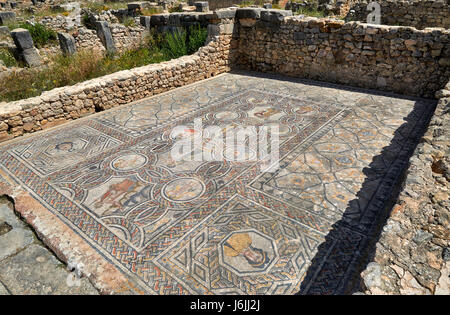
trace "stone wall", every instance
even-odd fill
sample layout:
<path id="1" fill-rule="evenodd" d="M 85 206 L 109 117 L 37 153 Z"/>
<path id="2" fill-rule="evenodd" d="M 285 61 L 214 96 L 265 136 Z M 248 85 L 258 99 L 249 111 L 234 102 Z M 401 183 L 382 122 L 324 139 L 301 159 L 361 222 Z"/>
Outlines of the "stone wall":
<path id="1" fill-rule="evenodd" d="M 426 132 L 412 156 L 403 188 L 379 239 L 373 260 L 362 274 L 366 294 L 447 294 L 450 287 L 450 218 L 449 214 L 450 204 L 449 194 L 450 166 L 450 81 L 444 89 L 436 94 L 440 98 L 434 115 Z"/>
<path id="2" fill-rule="evenodd" d="M 246 13 L 237 15 L 239 24 L 238 67 L 265 72 L 274 72 L 293 76 L 326 81 L 367 88 L 371 88 L 424 97 L 433 97 L 435 92 L 445 85 L 450 74 L 450 43 L 449 38 L 450 30 L 438 29 L 417 30 L 411 27 L 405 27 L 363 24 L 359 22 L 346 23 L 340 20 L 309 18 L 293 16 L 281 17 L 275 9 L 272 15 L 264 14 L 264 10 L 248 9 Z"/>
<path id="3" fill-rule="evenodd" d="M 96 31 L 88 29 L 82 25 L 76 24 L 77 20 L 75 18 L 71 19 L 72 23 L 69 23 L 69 18 L 62 16 L 50 16 L 42 18 L 42 19 L 38 22 L 58 32 L 67 32 L 73 34 L 76 41 L 77 48 L 84 49 L 92 49 L 98 51 L 104 51 L 105 49 L 97 35 Z M 99 15 L 91 14 L 92 21 L 106 21 L 110 26 L 113 39 L 119 52 L 136 47 L 141 41 L 144 35 L 145 28 L 139 25 L 129 27 L 119 23 L 118 19 L 109 11 L 104 11 Z"/>
<path id="4" fill-rule="evenodd" d="M 419 29 L 422 29 L 428 27 L 439 27 L 450 28 L 450 4 L 445 0 L 385 0 L 381 1 L 377 1 L 381 7 L 381 23 L 388 25 L 396 25 L 413 26 Z M 359 0 L 351 8 L 354 12 L 349 14 L 346 18 L 357 21 L 366 22 L 369 11 L 367 11 L 367 5 L 372 0 Z"/>
<path id="5" fill-rule="evenodd" d="M 102 52 L 106 50 L 102 43 L 95 30 L 93 30 L 83 27 L 82 27 L 72 33 L 73 38 L 74 37 L 77 50 L 93 50 L 98 52 Z"/>
<path id="6" fill-rule="evenodd" d="M 8 103 L 0 105 L 0 142 L 28 133 L 44 129 L 103 110 L 121 105 L 198 81 L 230 70 L 230 54 L 231 34 L 220 34 L 212 37 L 210 42 L 196 53 L 166 62 L 146 66 L 116 73 L 71 86 L 59 88 L 44 93 L 40 96 L 23 100 Z"/>
<path id="7" fill-rule="evenodd" d="M 117 24 L 110 24 L 111 32 L 116 47 L 118 51 L 122 51 L 128 49 L 138 46 L 141 42 L 145 35 L 145 27 L 138 25 L 139 26 L 128 27 L 121 24 L 115 23 Z"/>

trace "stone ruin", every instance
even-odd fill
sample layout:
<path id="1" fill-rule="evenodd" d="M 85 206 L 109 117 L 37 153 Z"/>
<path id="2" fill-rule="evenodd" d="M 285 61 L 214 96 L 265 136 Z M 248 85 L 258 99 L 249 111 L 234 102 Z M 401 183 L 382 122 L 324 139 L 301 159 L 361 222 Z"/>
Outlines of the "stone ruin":
<path id="1" fill-rule="evenodd" d="M 0 137 L 2 141 L 47 128 L 103 110 L 115 107 L 235 69 L 241 69 L 282 74 L 290 76 L 398 93 L 412 97 L 438 98 L 437 108 L 427 131 L 412 156 L 398 199 L 392 201 L 393 208 L 378 241 L 373 244 L 375 251 L 362 274 L 360 288 L 367 294 L 448 294 L 448 277 L 450 266 L 448 220 L 449 198 L 445 193 L 435 191 L 436 186 L 448 186 L 450 165 L 449 156 L 450 53 L 449 6 L 441 1 L 403 2 L 389 0 L 382 4 L 383 11 L 389 12 L 388 5 L 402 8 L 383 18 L 385 23 L 402 25 L 372 25 L 363 23 L 367 15 L 366 2 L 350 1 L 335 2 L 336 6 L 326 9 L 340 14 L 346 10 L 346 21 L 330 18 L 320 19 L 293 15 L 292 11 L 260 8 L 235 8 L 211 11 L 214 7 L 211 2 L 195 2 L 195 12 L 182 12 L 139 17 L 131 10 L 95 17 L 96 31 L 81 27 L 71 36 L 62 26 L 58 35 L 62 51 L 66 54 L 73 54 L 77 49 L 98 46 L 109 51 L 118 50 L 118 38 L 114 29 L 116 20 L 128 14 L 140 21 L 137 33 L 142 34 L 150 29 L 165 32 L 195 24 L 205 25 L 208 29 L 207 43 L 195 54 L 162 64 L 152 65 L 92 80 L 79 85 L 49 91 L 38 97 L 4 104 L 0 114 Z M 28 33 L 21 29 L 10 32 L 17 48 L 17 54 L 31 66 L 38 65 L 37 52 Z M 0 32 L 9 33 L 5 29 L 0 28 Z M 6 13 L 4 19 L 12 17 Z M 426 14 L 430 8 L 433 14 Z"/>

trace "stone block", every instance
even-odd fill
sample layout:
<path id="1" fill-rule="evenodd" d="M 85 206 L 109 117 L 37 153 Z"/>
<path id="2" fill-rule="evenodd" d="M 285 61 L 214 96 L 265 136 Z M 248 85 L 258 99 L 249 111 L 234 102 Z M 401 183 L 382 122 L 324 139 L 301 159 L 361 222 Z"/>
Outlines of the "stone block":
<path id="1" fill-rule="evenodd" d="M 302 41 L 306 39 L 306 33 L 304 32 L 294 32 L 294 40 L 297 41 Z"/>
<path id="2" fill-rule="evenodd" d="M 240 8 L 236 10 L 236 18 L 241 19 L 258 19 L 261 17 L 261 13 L 262 9 L 260 8 Z"/>
<path id="3" fill-rule="evenodd" d="M 98 37 L 99 37 L 106 49 L 108 53 L 115 53 L 117 50 L 112 35 L 111 30 L 108 23 L 105 21 L 99 21 L 95 23 L 96 28 Z"/>
<path id="4" fill-rule="evenodd" d="M 169 16 L 169 20 L 168 20 L 169 25 L 180 25 L 181 21 L 181 19 L 184 14 L 170 14 Z"/>
<path id="5" fill-rule="evenodd" d="M 15 215 L 13 211 L 10 207 L 3 203 L 0 207 L 0 261 L 18 252 L 30 244 L 33 243 L 34 239 L 33 233 L 29 230 L 26 227 Z"/>
<path id="6" fill-rule="evenodd" d="M 231 9 L 227 8 L 229 9 L 222 9 L 214 11 L 214 12 L 211 17 L 211 19 L 231 19 L 235 18 L 236 14 L 236 9 Z"/>
<path id="7" fill-rule="evenodd" d="M 21 57 L 29 67 L 36 67 L 41 65 L 42 64 L 40 55 L 39 54 L 37 49 L 33 47 L 22 51 L 20 55 L 21 55 Z"/>
<path id="8" fill-rule="evenodd" d="M 19 28 L 12 31 L 11 30 L 11 35 L 17 48 L 21 51 L 32 48 L 34 48 L 34 45 L 33 40 L 29 31 L 25 29 L 21 28 Z"/>
<path id="9" fill-rule="evenodd" d="M 21 294 L 26 295 L 97 295 L 98 291 L 92 286 L 86 278 L 82 278 L 78 279 L 66 269 L 61 267 L 61 262 L 42 246 L 36 244 L 32 244 L 15 256 L 10 258 L 0 265 L 0 275 L 2 281 L 13 295 Z"/>
<path id="10" fill-rule="evenodd" d="M 10 31 L 8 27 L 6 26 L 0 26 L 0 35 L 10 35 Z"/>
<path id="11" fill-rule="evenodd" d="M 166 25 L 168 25 L 169 19 L 169 14 L 159 14 L 157 15 L 152 15 L 151 18 L 150 23 L 151 27 Z"/>
<path id="12" fill-rule="evenodd" d="M 6 290 L 6 286 L 5 288 L 1 282 L 0 283 L 0 296 L 5 295 L 10 295 L 7 289 Z"/>
<path id="13" fill-rule="evenodd" d="M 262 10 L 261 13 L 261 20 L 272 23 L 279 23 L 287 16 L 292 16 L 292 11 L 290 10 L 280 10 L 272 9 L 270 10 Z"/>
<path id="14" fill-rule="evenodd" d="M 151 16 L 141 16 L 140 19 L 140 24 L 148 30 L 150 29 L 151 25 Z"/>
<path id="15" fill-rule="evenodd" d="M 2 11 L 4 12 L 0 12 L 0 25 L 3 25 L 9 21 L 14 20 L 16 18 L 16 14 L 14 12 L 6 11 Z"/>
<path id="16" fill-rule="evenodd" d="M 196 2 L 194 3 L 197 12 L 208 12 L 209 10 L 209 3 L 206 1 L 202 1 L 200 2 Z"/>
<path id="17" fill-rule="evenodd" d="M 60 47 L 64 55 L 71 55 L 75 53 L 76 53 L 76 49 L 75 40 L 70 34 L 66 33 L 58 33 L 58 36 Z"/>
<path id="18" fill-rule="evenodd" d="M 138 2 L 131 2 L 133 3 L 128 3 L 127 6 L 128 15 L 134 17 L 138 15 L 142 8 L 143 8 L 142 3 Z"/>

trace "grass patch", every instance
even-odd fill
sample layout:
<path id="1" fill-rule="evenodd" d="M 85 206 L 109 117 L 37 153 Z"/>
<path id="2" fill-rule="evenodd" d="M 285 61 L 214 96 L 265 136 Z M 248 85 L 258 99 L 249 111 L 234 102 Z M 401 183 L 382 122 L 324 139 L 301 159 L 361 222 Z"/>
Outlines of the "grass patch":
<path id="1" fill-rule="evenodd" d="M 122 22 L 123 25 L 127 27 L 132 27 L 136 26 L 136 22 L 134 18 L 130 17 L 126 17 L 128 18 L 125 18 Z"/>
<path id="2" fill-rule="evenodd" d="M 239 3 L 239 7 L 247 7 L 255 5 L 259 6 L 263 6 L 262 5 L 267 2 L 264 0 L 247 0 L 249 1 L 245 1 L 240 4 Z"/>
<path id="3" fill-rule="evenodd" d="M 109 10 L 109 7 L 103 3 L 97 2 L 90 2 L 86 4 L 86 8 L 93 12 L 98 13 L 96 14 L 103 12 L 101 11 L 105 11 Z"/>
<path id="4" fill-rule="evenodd" d="M 9 50 L 4 48 L 0 48 L 0 60 L 3 61 L 4 65 L 7 67 L 11 67 L 16 66 L 18 65 L 16 60 Z"/>
<path id="5" fill-rule="evenodd" d="M 26 10 L 28 9 L 21 10 L 19 16 L 25 20 L 34 17 L 39 20 L 44 17 L 50 16 L 54 16 L 67 13 L 64 9 L 60 8 L 50 8 L 44 7 L 46 8 L 35 8 L 34 11 Z"/>
<path id="6" fill-rule="evenodd" d="M 297 10 L 296 14 L 300 15 L 304 15 L 314 17 L 321 18 L 326 16 L 325 12 L 314 9 L 303 8 L 299 8 L 301 9 Z"/>
<path id="7" fill-rule="evenodd" d="M 156 14 L 162 13 L 162 10 L 159 8 L 152 7 L 148 8 L 145 8 L 141 9 L 141 15 L 146 16 L 150 16 Z"/>
<path id="8" fill-rule="evenodd" d="M 174 7 L 169 7 L 168 10 L 169 13 L 179 12 L 183 12 L 182 8 L 181 8 L 178 6 L 172 6 Z"/>
<path id="9" fill-rule="evenodd" d="M 123 1 L 119 2 L 111 2 L 107 3 L 97 2 L 88 2 L 85 7 L 89 9 L 91 11 L 96 13 L 100 13 L 103 11 L 114 10 L 123 9 L 127 8 L 127 4 L 131 1 Z"/>
<path id="10" fill-rule="evenodd" d="M 203 46 L 206 40 L 207 34 L 207 29 L 199 25 L 197 26 L 191 26 L 188 31 L 189 31 L 187 47 L 188 53 L 189 54 L 195 53 L 199 48 Z"/>
<path id="11" fill-rule="evenodd" d="M 206 41 L 207 30 L 198 26 L 185 30 L 181 30 L 173 33 L 157 34 L 152 34 L 137 48 L 119 54 L 106 56 L 95 54 L 90 51 L 81 51 L 71 56 L 55 56 L 49 67 L 42 69 L 31 69 L 17 73 L 13 73 L 0 79 L 0 101 L 12 101 L 40 95 L 42 92 L 59 87 L 70 85 L 119 71 L 169 60 L 197 51 Z"/>

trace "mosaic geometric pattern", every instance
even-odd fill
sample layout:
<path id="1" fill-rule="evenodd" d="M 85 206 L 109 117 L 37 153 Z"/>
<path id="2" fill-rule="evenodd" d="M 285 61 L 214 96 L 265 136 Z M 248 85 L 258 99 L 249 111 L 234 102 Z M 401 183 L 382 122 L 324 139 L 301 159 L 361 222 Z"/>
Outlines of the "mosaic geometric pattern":
<path id="1" fill-rule="evenodd" d="M 372 234 L 375 221 L 382 211 L 434 106 L 432 101 L 399 97 L 311 82 L 253 74 L 236 73 L 224 75 L 109 111 L 0 147 L 0 167 L 53 213 L 67 223 L 93 247 L 127 274 L 137 277 L 147 288 L 149 293 L 164 294 L 291 294 L 296 293 L 329 294 L 346 292 L 360 256 Z M 175 126 L 186 126 L 183 131 L 195 138 L 194 119 L 202 119 L 203 127 L 217 125 L 222 130 L 251 126 L 279 126 L 280 168 L 272 173 L 261 172 L 260 163 L 252 161 L 175 161 L 170 153 L 178 138 L 171 133 Z M 236 143 L 226 155 L 241 155 L 242 144 Z M 204 149 L 209 144 L 201 141 Z"/>

